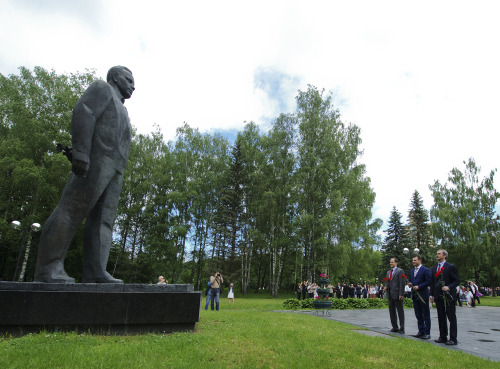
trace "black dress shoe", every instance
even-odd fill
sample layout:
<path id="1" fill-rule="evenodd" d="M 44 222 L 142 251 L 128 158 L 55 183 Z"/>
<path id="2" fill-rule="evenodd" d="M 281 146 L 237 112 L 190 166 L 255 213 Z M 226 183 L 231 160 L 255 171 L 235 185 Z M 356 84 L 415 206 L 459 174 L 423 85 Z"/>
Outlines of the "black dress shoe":
<path id="1" fill-rule="evenodd" d="M 404 329 L 400 329 L 398 332 L 398 333 L 403 334 L 405 334 L 405 330 Z"/>
<path id="2" fill-rule="evenodd" d="M 425 339 L 430 339 L 430 335 L 425 335 L 425 334 L 421 336 L 418 338 Z"/>
<path id="3" fill-rule="evenodd" d="M 399 329 L 393 328 L 389 331 L 392 332 L 399 332 Z"/>
<path id="4" fill-rule="evenodd" d="M 447 341 L 447 339 L 445 338 L 440 337 L 440 338 L 434 341 L 437 343 L 446 343 Z"/>
<path id="5" fill-rule="evenodd" d="M 412 335 L 417 338 L 421 338 L 424 334 L 420 332 L 415 335 Z"/>
<path id="6" fill-rule="evenodd" d="M 446 345 L 457 345 L 457 341 L 451 340 L 447 340 L 449 341 L 445 342 Z"/>

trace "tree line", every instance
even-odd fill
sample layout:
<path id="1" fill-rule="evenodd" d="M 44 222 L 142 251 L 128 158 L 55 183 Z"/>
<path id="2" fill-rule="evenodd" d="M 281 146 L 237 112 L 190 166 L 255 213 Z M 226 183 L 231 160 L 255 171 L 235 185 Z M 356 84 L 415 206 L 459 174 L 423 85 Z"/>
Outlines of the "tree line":
<path id="1" fill-rule="evenodd" d="M 494 177 L 496 169 L 489 172 L 486 177 L 480 178 L 481 169 L 471 157 L 464 163 L 464 169 L 454 168 L 450 171 L 447 183 L 443 184 L 436 180 L 429 188 L 432 193 L 434 203 L 429 212 L 424 208 L 422 199 L 418 191 L 414 192 L 411 200 L 407 226 L 403 224 L 401 213 L 394 207 L 391 213 L 384 243 L 382 265 L 388 265 L 391 257 L 397 257 L 402 267 L 408 272 L 411 267 L 411 259 L 415 248 L 419 249 L 423 261 L 428 267 L 436 264 L 435 252 L 441 248 L 446 249 L 449 254 L 448 260 L 457 266 L 460 274 L 461 284 L 465 285 L 468 280 L 474 280 L 482 286 L 495 287 L 500 283 L 500 267 L 499 218 L 495 208 L 500 195 L 494 186 Z"/>
<path id="2" fill-rule="evenodd" d="M 315 279 L 319 272 L 326 272 L 335 280 L 368 281 L 387 267 L 382 260 L 388 253 L 377 251 L 383 242 L 377 232 L 382 226 L 381 219 L 371 219 L 375 195 L 361 161 L 359 126 L 344 123 L 329 94 L 310 85 L 306 91 L 297 91 L 295 113 L 277 116 L 265 133 L 254 123 L 248 121 L 232 143 L 219 133 L 203 133 L 185 123 L 178 128 L 175 139 L 166 141 L 159 128 L 147 135 L 134 133 L 128 166 L 125 173 L 108 268 L 113 275 L 130 283 L 151 283 L 162 273 L 171 283 L 193 283 L 197 289 L 203 288 L 209 275 L 216 269 L 243 292 L 265 288 L 276 296 L 280 288 L 292 289 L 295 282 Z M 56 205 L 71 169 L 70 164 L 56 149 L 56 143 L 71 144 L 71 113 L 76 100 L 96 77 L 93 71 L 64 75 L 36 67 L 31 71 L 21 66 L 18 75 L 0 76 L 0 169 L 0 275 L 3 280 L 11 280 L 19 253 L 21 234 L 10 227 L 10 222 L 17 218 L 25 227 L 35 222 L 43 223 Z M 472 244 L 470 238 L 455 236 L 443 218 L 445 203 L 435 196 L 436 205 L 432 209 L 432 231 L 443 242 L 459 242 L 465 250 L 480 247 L 499 248 L 490 225 L 497 222 L 494 210 L 497 192 L 490 200 L 488 231 L 492 235 L 487 247 L 482 240 Z M 39 233 L 28 232 L 21 259 L 25 269 L 20 280 L 32 280 Z M 66 259 L 66 270 L 77 279 L 81 279 L 82 235 L 81 229 L 74 238 Z M 494 268 L 485 269 L 479 257 L 477 261 L 466 260 L 479 273 L 494 274 Z M 417 238 L 417 244 L 429 242 L 427 230 L 419 230 Z M 445 191 L 439 183 L 435 191 Z M 493 188 L 493 174 L 489 189 Z"/>

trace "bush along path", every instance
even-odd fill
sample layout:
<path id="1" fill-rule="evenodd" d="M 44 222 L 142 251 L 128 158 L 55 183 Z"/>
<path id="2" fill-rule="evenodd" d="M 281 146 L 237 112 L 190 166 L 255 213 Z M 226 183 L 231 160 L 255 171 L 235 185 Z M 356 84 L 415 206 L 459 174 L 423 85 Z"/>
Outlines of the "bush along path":
<path id="1" fill-rule="evenodd" d="M 351 298 L 343 299 L 333 298 L 328 301 L 332 302 L 331 309 L 336 310 L 361 309 L 379 309 L 388 307 L 388 300 L 384 299 L 372 298 L 365 299 Z M 282 303 L 283 308 L 289 310 L 312 309 L 314 308 L 314 299 L 310 298 L 311 299 L 298 300 L 295 298 L 288 298 Z M 404 308 L 413 308 L 413 301 L 409 298 L 404 298 Z"/>

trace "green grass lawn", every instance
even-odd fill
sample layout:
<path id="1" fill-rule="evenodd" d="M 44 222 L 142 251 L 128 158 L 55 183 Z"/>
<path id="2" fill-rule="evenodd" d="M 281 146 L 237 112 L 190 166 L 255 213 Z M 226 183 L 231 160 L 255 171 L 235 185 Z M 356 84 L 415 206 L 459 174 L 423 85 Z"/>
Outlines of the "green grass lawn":
<path id="1" fill-rule="evenodd" d="M 405 338 L 388 338 L 364 336 L 353 331 L 356 327 L 307 315 L 271 312 L 282 309 L 281 305 L 286 296 L 274 299 L 264 295 L 252 295 L 244 298 L 238 297 L 235 304 L 228 305 L 227 299 L 221 299 L 221 311 L 204 311 L 205 297 L 200 320 L 194 332 L 178 333 L 168 335 L 106 336 L 79 335 L 75 333 L 46 333 L 30 335 L 18 338 L 4 338 L 0 340 L 0 368 L 290 368 L 461 368 L 498 368 L 500 364 L 460 352 Z"/>
<path id="2" fill-rule="evenodd" d="M 481 296 L 480 299 L 481 303 L 478 305 L 476 301 L 476 306 L 491 306 L 500 307 L 500 297 L 496 296 L 497 297 L 485 296 Z"/>

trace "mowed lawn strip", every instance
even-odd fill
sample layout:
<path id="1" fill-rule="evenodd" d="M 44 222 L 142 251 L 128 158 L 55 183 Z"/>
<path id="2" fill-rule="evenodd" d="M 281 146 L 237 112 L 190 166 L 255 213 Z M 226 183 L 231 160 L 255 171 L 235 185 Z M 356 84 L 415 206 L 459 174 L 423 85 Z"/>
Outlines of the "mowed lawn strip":
<path id="1" fill-rule="evenodd" d="M 300 314 L 277 313 L 284 298 L 273 299 L 260 295 L 236 299 L 236 303 L 229 305 L 226 299 L 221 299 L 221 311 L 203 311 L 195 332 L 176 333 L 167 335 L 107 336 L 79 335 L 75 333 L 44 333 L 15 338 L 5 338 L 0 341 L 0 368 L 6 368 L 157 368 L 309 368 L 313 367 L 340 368 L 446 368 L 469 367 L 498 368 L 500 364 L 457 351 L 410 339 L 373 337 L 362 335 L 353 331 L 359 327 Z"/>
<path id="2" fill-rule="evenodd" d="M 477 307 L 482 306 L 489 306 L 500 307 L 500 297 L 496 296 L 497 297 L 487 296 L 483 296 L 479 298 L 481 302 L 479 305 L 476 300 L 476 305 Z"/>

